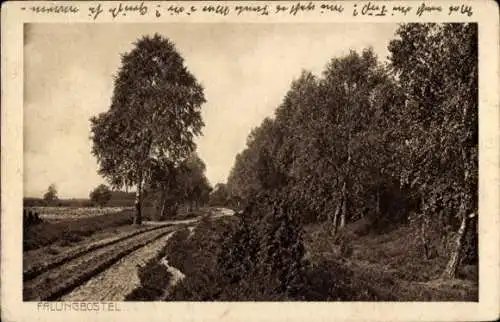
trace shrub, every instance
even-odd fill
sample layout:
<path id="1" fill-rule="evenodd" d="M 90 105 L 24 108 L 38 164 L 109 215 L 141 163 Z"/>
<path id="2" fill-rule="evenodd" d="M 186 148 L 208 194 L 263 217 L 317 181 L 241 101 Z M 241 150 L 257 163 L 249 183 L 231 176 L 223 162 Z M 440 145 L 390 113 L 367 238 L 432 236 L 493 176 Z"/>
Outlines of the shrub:
<path id="1" fill-rule="evenodd" d="M 126 296 L 125 301 L 154 301 L 159 299 L 164 293 L 170 281 L 171 275 L 165 266 L 158 262 L 158 258 L 156 257 L 145 265 L 138 267 L 138 275 L 142 285 Z"/>
<path id="2" fill-rule="evenodd" d="M 302 240 L 302 226 L 298 219 L 298 215 L 293 204 L 282 201 L 278 192 L 262 193 L 248 204 L 242 215 L 240 224 L 237 229 L 228 235 L 224 241 L 218 260 L 219 269 L 227 284 L 235 285 L 239 290 L 238 294 L 248 296 L 250 300 L 262 299 L 266 300 L 292 298 L 298 294 L 303 284 L 304 262 L 304 248 Z"/>

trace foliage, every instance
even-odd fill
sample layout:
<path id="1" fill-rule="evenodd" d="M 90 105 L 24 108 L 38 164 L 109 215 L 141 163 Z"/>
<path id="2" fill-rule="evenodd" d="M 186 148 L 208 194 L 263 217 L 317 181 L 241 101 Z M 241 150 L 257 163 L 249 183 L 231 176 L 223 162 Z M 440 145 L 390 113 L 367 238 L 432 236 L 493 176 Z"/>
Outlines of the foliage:
<path id="1" fill-rule="evenodd" d="M 154 301 L 163 297 L 171 281 L 172 275 L 168 270 L 166 266 L 161 263 L 161 259 L 166 256 L 166 251 L 167 247 L 165 246 L 158 254 L 143 265 L 138 265 L 137 271 L 140 282 L 140 286 L 125 296 L 125 301 Z"/>
<path id="2" fill-rule="evenodd" d="M 236 293 L 273 299 L 277 297 L 292 298 L 298 296 L 303 285 L 304 267 L 304 252 L 301 233 L 301 225 L 293 207 L 282 202 L 277 193 L 265 193 L 256 197 L 244 210 L 241 223 L 224 241 L 218 259 L 219 272 L 230 285 L 236 284 L 240 290 Z"/>
<path id="3" fill-rule="evenodd" d="M 39 224 L 43 221 L 40 217 L 38 212 L 27 209 L 23 209 L 23 227 Z"/>
<path id="4" fill-rule="evenodd" d="M 99 165 L 99 174 L 106 178 L 114 188 L 136 185 L 137 193 L 137 206 L 136 223 L 140 224 L 141 220 L 140 214 L 144 184 L 151 182 L 151 172 L 154 167 L 181 163 L 195 148 L 194 137 L 200 134 L 203 123 L 201 117 L 201 106 L 205 101 L 202 87 L 184 65 L 184 61 L 170 40 L 156 34 L 152 37 L 146 36 L 137 41 L 133 50 L 121 56 L 121 66 L 114 80 L 114 90 L 110 110 L 91 118 L 91 138 L 93 143 L 92 152 L 97 158 Z"/>
<path id="5" fill-rule="evenodd" d="M 44 194 L 43 198 L 46 203 L 50 205 L 51 204 L 52 204 L 58 200 L 58 194 L 57 189 L 55 184 L 51 184 L 48 188 L 47 192 Z"/>
<path id="6" fill-rule="evenodd" d="M 147 199 L 153 200 L 153 204 L 156 200 L 156 209 L 159 219 L 165 218 L 167 213 L 171 216 L 175 215 L 178 207 L 182 204 L 193 205 L 197 207 L 207 204 L 209 199 L 209 194 L 212 189 L 205 174 L 206 166 L 197 153 L 193 152 L 189 157 L 176 166 L 172 163 L 163 166 L 157 165 L 152 168 L 152 182 L 146 187 L 148 195 Z"/>
<path id="7" fill-rule="evenodd" d="M 231 199 L 231 195 L 230 195 L 226 184 L 221 183 L 217 183 L 214 188 L 211 192 L 209 196 L 209 205 L 214 206 L 225 207 L 230 205 Z"/>
<path id="8" fill-rule="evenodd" d="M 381 194 L 381 204 L 388 204 L 399 193 L 398 189 L 386 189 L 394 186 L 393 173 L 397 173 L 397 166 L 391 166 L 390 160 L 394 149 L 394 134 L 391 126 L 395 124 L 392 114 L 396 103 L 403 99 L 398 94 L 395 80 L 377 62 L 372 50 L 368 49 L 361 53 L 351 52 L 345 57 L 332 59 L 326 67 L 322 79 L 305 71 L 293 82 L 281 105 L 277 108 L 274 119 L 265 119 L 261 125 L 250 133 L 246 149 L 237 156 L 228 181 L 231 192 L 246 200 L 260 190 L 285 189 L 292 200 L 300 199 L 306 207 L 302 213 L 307 221 L 330 219 L 333 225 L 338 225 L 332 217 L 339 205 L 343 203 L 342 215 L 345 220 L 355 220 L 368 211 L 376 213 L 375 194 Z M 383 212 L 379 208 L 378 215 Z"/>
<path id="9" fill-rule="evenodd" d="M 96 204 L 102 207 L 103 206 L 107 204 L 110 200 L 112 195 L 111 196 L 111 191 L 106 185 L 102 184 L 98 185 L 94 190 L 93 189 L 89 195 L 92 204 Z"/>
<path id="10" fill-rule="evenodd" d="M 437 224 L 437 214 L 442 214 L 462 223 L 456 238 L 456 246 L 451 252 L 451 258 L 446 271 L 446 277 L 454 277 L 463 251 L 463 238 L 467 235 L 473 244 L 475 235 L 466 233 L 477 219 L 478 157 L 478 131 L 477 24 L 453 24 L 410 24 L 402 25 L 397 33 L 398 38 L 390 42 L 391 66 L 398 77 L 406 96 L 406 105 L 401 107 L 400 136 L 406 143 L 401 150 L 402 157 L 401 178 L 403 183 L 417 190 L 422 197 L 421 210 L 421 220 L 425 223 Z"/>
<path id="11" fill-rule="evenodd" d="M 474 231 L 477 219 L 477 133 L 477 24 L 402 24 L 389 45 L 390 56 L 388 65 L 380 64 L 372 50 L 367 49 L 331 59 L 319 77 L 305 70 L 292 83 L 282 102 L 276 109 L 274 118 L 267 118 L 249 134 L 245 149 L 237 155 L 227 183 L 230 195 L 239 197 L 246 204 L 261 191 L 281 190 L 281 202 L 300 201 L 299 215 L 307 222 L 326 222 L 333 234 L 350 222 L 365 218 L 370 219 L 370 231 L 382 233 L 409 220 L 417 222 L 411 236 L 423 240 L 424 248 L 428 250 L 430 239 L 425 236 L 440 235 L 449 238 L 451 231 L 456 231 L 455 245 L 440 256 L 450 256 L 446 277 L 453 277 L 457 264 L 465 252 L 470 259 L 477 250 L 477 235 Z"/>
<path id="12" fill-rule="evenodd" d="M 406 106 L 402 107 L 401 130 L 402 139 L 406 141 L 403 153 L 404 157 L 402 181 L 415 187 L 426 196 L 425 206 L 432 212 L 438 207 L 457 209 L 462 201 L 467 203 L 468 212 L 473 211 L 477 197 L 477 116 L 477 26 L 473 24 L 410 24 L 402 26 L 398 32 L 399 39 L 392 41 L 390 45 L 392 67 L 397 74 L 407 97 Z"/>

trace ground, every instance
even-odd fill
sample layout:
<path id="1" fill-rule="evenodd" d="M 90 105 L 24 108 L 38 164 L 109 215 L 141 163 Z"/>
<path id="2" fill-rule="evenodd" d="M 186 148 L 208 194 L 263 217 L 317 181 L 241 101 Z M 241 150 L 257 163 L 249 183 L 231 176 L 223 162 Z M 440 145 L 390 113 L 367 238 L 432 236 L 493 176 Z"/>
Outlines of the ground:
<path id="1" fill-rule="evenodd" d="M 228 209 L 206 209 L 197 215 L 161 222 L 145 221 L 144 225 L 137 227 L 129 224 L 131 214 L 129 210 L 54 221 L 46 218 L 44 223 L 28 231 L 24 239 L 30 241 L 31 248 L 25 249 L 23 259 L 23 300 L 101 301 L 216 300 L 225 300 L 220 296 L 233 296 L 221 289 L 216 263 L 224 233 L 238 224 L 238 218 Z M 410 228 L 403 225 L 385 233 L 345 234 L 343 238 L 330 236 L 324 223 L 305 226 L 303 235 L 307 264 L 307 292 L 303 294 L 304 300 L 405 301 L 478 301 L 477 266 L 470 265 L 462 267 L 460 279 L 445 281 L 438 278 L 445 264 L 445 257 L 436 257 L 425 261 L 410 236 Z M 95 219 L 104 218 L 100 225 L 96 225 Z M 353 231 L 348 224 L 346 231 Z"/>
<path id="2" fill-rule="evenodd" d="M 169 220 L 158 222 L 144 221 L 142 226 L 131 225 L 133 212 L 128 209 L 116 211 L 116 209 L 101 210 L 87 209 L 67 209 L 67 214 L 61 208 L 54 211 L 48 209 L 37 209 L 40 213 L 44 214 L 42 223 L 25 227 L 24 234 L 23 271 L 23 297 L 24 301 L 41 300 L 80 300 L 84 301 L 109 300 L 119 301 L 123 300 L 141 286 L 140 277 L 144 266 L 152 261 L 160 261 L 170 238 L 180 230 L 187 230 L 194 234 L 194 228 L 201 217 L 209 215 L 215 218 L 225 215 L 224 210 L 201 210 L 196 214 L 181 214 Z M 171 272 L 176 272 L 175 267 L 168 267 L 168 262 L 165 261 L 167 272 L 164 283 L 169 283 Z"/>

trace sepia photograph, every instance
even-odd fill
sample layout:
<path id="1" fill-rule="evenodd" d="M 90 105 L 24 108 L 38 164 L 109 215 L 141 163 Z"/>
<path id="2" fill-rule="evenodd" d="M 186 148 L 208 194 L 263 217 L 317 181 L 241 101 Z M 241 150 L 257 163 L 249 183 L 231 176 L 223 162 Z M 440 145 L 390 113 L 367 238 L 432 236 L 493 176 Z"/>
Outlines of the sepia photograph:
<path id="1" fill-rule="evenodd" d="M 500 18 L 493 2 L 419 1 L 316 1 L 30 1 L 1 4 L 1 241 L 0 319 L 7 321 L 231 321 L 492 321 L 500 318 L 500 90 L 499 38 Z"/>
<path id="2" fill-rule="evenodd" d="M 227 24 L 221 23 L 91 24 L 28 23 L 24 25 L 22 300 L 27 301 L 478 301 L 478 24 L 464 23 Z"/>

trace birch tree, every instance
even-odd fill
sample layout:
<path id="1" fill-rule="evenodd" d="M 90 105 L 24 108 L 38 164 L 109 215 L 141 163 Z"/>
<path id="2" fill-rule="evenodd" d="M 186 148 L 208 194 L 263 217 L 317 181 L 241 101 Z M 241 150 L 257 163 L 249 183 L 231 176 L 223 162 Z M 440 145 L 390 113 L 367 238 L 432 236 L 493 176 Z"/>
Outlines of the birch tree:
<path id="1" fill-rule="evenodd" d="M 471 221 L 477 220 L 478 140 L 478 89 L 477 24 L 455 24 L 406 24 L 401 26 L 397 32 L 397 38 L 390 43 L 391 65 L 399 79 L 406 96 L 406 104 L 402 107 L 401 138 L 407 142 L 401 158 L 402 162 L 401 181 L 418 190 L 422 197 L 422 214 L 427 221 L 436 216 L 439 208 L 450 210 L 457 225 L 454 247 L 449 254 L 449 261 L 443 273 L 444 278 L 454 278 L 463 253 L 465 236 L 471 225 Z"/>
<path id="2" fill-rule="evenodd" d="M 152 36 L 145 36 L 138 40 L 131 51 L 121 56 L 121 64 L 114 80 L 114 89 L 109 110 L 91 118 L 91 127 L 92 153 L 97 158 L 99 166 L 98 172 L 115 188 L 135 186 L 136 192 L 135 206 L 137 211 L 133 222 L 140 225 L 142 221 L 141 211 L 144 187 L 151 179 L 151 169 L 159 164 L 179 164 L 195 150 L 194 138 L 199 135 L 204 124 L 201 117 L 201 107 L 205 100 L 203 89 L 184 64 L 184 60 L 170 40 L 156 34 Z"/>

